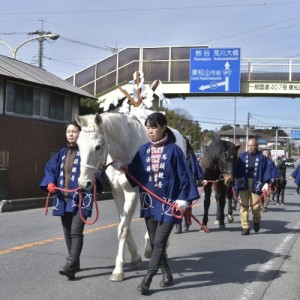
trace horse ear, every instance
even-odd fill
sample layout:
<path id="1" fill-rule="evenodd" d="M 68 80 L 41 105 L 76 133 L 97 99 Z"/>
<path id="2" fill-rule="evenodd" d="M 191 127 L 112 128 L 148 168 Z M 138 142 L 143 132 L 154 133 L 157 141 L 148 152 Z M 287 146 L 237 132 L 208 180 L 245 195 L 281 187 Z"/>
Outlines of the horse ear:
<path id="1" fill-rule="evenodd" d="M 239 149 L 240 149 L 241 145 L 235 145 L 235 149 L 237 153 Z"/>
<path id="2" fill-rule="evenodd" d="M 99 116 L 101 115 L 97 113 L 96 112 L 94 121 L 97 126 L 101 125 L 102 121 L 103 121 L 101 116 Z"/>
<path id="3" fill-rule="evenodd" d="M 80 125 L 82 128 L 82 126 L 86 126 L 87 124 L 87 122 L 85 118 L 80 116 L 77 114 L 75 114 L 75 119 L 78 125 Z"/>

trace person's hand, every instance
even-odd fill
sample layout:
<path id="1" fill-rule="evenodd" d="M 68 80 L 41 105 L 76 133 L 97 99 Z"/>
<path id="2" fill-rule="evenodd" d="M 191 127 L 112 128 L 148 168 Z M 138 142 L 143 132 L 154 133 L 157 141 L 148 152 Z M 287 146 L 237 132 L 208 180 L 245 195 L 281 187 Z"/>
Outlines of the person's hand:
<path id="1" fill-rule="evenodd" d="M 180 209 L 184 212 L 186 209 L 188 205 L 188 201 L 184 200 L 176 200 L 175 203 L 179 209 Z"/>
<path id="2" fill-rule="evenodd" d="M 207 185 L 208 181 L 206 180 L 202 180 L 201 185 L 202 183 L 202 187 L 203 186 Z"/>
<path id="3" fill-rule="evenodd" d="M 120 171 L 123 167 L 124 166 L 123 163 L 117 160 L 115 160 L 114 162 L 113 160 L 112 167 L 113 167 L 117 170 Z"/>
<path id="4" fill-rule="evenodd" d="M 268 191 L 269 186 L 268 183 L 265 183 L 263 186 L 262 190 L 264 191 Z"/>
<path id="5" fill-rule="evenodd" d="M 47 186 L 48 193 L 49 192 L 54 193 L 55 191 L 55 184 L 53 183 L 49 183 Z"/>

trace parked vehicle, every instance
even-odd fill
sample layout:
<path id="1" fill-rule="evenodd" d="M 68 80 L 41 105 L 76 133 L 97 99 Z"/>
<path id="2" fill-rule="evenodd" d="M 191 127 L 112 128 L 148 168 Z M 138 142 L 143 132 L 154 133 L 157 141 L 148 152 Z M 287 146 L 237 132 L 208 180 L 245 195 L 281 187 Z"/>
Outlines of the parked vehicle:
<path id="1" fill-rule="evenodd" d="M 295 160 L 292 158 L 287 158 L 285 161 L 286 168 L 287 167 L 289 167 L 294 168 L 295 166 Z"/>

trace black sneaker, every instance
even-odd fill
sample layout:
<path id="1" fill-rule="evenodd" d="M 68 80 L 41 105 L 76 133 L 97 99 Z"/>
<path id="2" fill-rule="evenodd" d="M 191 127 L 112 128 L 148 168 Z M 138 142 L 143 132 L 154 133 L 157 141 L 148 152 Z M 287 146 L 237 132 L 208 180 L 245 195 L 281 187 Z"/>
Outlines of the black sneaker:
<path id="1" fill-rule="evenodd" d="M 260 230 L 260 223 L 254 223 L 254 230 L 255 232 L 259 232 Z"/>
<path id="2" fill-rule="evenodd" d="M 244 229 L 242 229 L 241 234 L 242 235 L 249 235 L 250 233 L 250 229 L 248 228 Z"/>

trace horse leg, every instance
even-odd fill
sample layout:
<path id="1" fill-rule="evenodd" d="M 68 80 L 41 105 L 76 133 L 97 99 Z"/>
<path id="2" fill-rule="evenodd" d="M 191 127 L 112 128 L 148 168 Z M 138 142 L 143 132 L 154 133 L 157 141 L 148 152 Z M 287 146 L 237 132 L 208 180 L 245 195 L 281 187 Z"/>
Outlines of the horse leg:
<path id="1" fill-rule="evenodd" d="M 284 198 L 285 190 L 284 186 L 281 190 L 281 204 L 284 204 Z"/>
<path id="2" fill-rule="evenodd" d="M 212 185 L 213 184 L 209 183 L 205 186 L 204 191 L 204 212 L 202 221 L 203 225 L 207 226 L 208 220 L 208 215 L 210 204 L 210 199 L 212 191 Z"/>
<path id="3" fill-rule="evenodd" d="M 219 201 L 217 200 L 217 196 L 216 199 L 216 218 L 214 222 L 215 225 L 219 225 L 220 223 L 220 217 L 219 212 L 220 208 L 219 205 Z"/>
<path id="4" fill-rule="evenodd" d="M 224 187 L 218 187 L 218 189 L 216 192 L 216 200 L 218 204 L 219 202 L 218 208 L 219 226 L 221 229 L 225 228 L 224 217 L 225 202 L 226 196 Z"/>
<path id="5" fill-rule="evenodd" d="M 124 193 L 120 190 L 112 189 L 112 191 L 119 214 L 120 218 L 120 222 L 118 228 L 118 238 L 119 242 L 118 251 L 115 264 L 115 267 L 110 278 L 111 281 L 115 281 L 119 282 L 124 280 L 124 274 L 123 270 L 125 258 L 125 244 L 128 243 L 128 248 L 131 254 L 131 261 L 133 264 L 137 264 L 141 262 L 141 258 L 137 251 L 137 247 L 133 239 L 130 228 L 130 224 L 135 210 L 137 205 L 138 199 L 138 194 L 137 189 L 132 189 L 127 181 L 127 183 L 123 185 Z"/>
<path id="6" fill-rule="evenodd" d="M 229 223 L 233 223 L 234 219 L 233 214 L 233 195 L 232 190 L 229 186 L 228 188 L 227 192 L 228 204 L 228 214 L 227 218 Z"/>
<path id="7" fill-rule="evenodd" d="M 145 243 L 144 250 L 144 257 L 149 259 L 150 257 L 151 259 L 152 249 L 151 245 L 148 231 L 147 231 L 144 236 Z"/>
<path id="8" fill-rule="evenodd" d="M 144 250 L 144 257 L 150 259 L 152 254 L 152 249 L 153 251 L 151 244 L 149 235 L 148 231 L 147 231 L 144 236 L 145 243 Z M 168 257 L 167 249 L 169 245 L 169 240 L 167 243 L 165 256 L 166 256 L 167 259 Z"/>
<path id="9" fill-rule="evenodd" d="M 277 205 L 279 205 L 280 197 L 280 188 L 278 185 L 276 192 L 276 199 Z"/>

